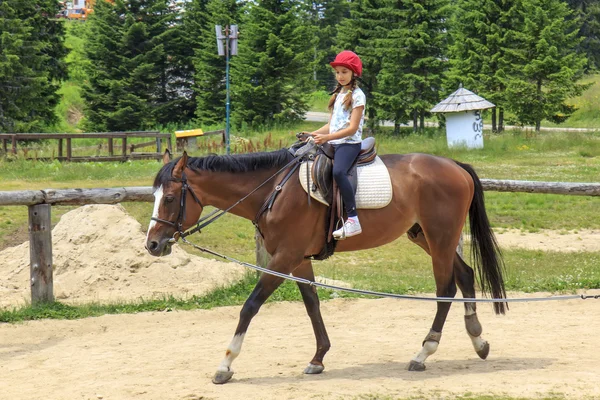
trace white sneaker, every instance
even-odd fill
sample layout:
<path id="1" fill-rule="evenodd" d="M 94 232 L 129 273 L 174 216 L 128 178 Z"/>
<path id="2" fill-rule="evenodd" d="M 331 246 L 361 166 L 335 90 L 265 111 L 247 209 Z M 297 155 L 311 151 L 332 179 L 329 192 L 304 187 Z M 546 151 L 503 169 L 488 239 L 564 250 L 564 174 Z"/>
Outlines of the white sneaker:
<path id="1" fill-rule="evenodd" d="M 341 228 L 333 232 L 333 237 L 338 240 L 342 240 L 360 234 L 362 230 L 359 220 L 348 219 Z"/>

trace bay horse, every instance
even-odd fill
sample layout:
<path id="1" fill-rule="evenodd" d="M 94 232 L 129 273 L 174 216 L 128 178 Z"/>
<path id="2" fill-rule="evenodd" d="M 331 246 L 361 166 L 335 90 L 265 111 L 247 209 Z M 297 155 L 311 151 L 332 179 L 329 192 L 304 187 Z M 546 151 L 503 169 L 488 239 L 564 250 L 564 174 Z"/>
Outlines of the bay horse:
<path id="1" fill-rule="evenodd" d="M 310 256 L 320 253 L 326 240 L 327 207 L 315 201 L 309 202 L 298 178 L 297 169 L 284 187 L 276 187 L 289 168 L 281 169 L 293 161 L 293 155 L 286 149 L 271 152 L 199 157 L 188 157 L 186 153 L 174 161 L 165 153 L 164 164 L 156 176 L 153 186 L 155 199 L 153 214 L 147 233 L 146 249 L 154 256 L 167 255 L 180 232 L 187 230 L 198 221 L 204 207 L 211 206 L 224 210 L 235 205 L 229 212 L 254 222 L 264 238 L 265 249 L 271 256 L 267 269 L 315 281 Z M 409 239 L 431 256 L 437 296 L 454 298 L 459 287 L 464 298 L 475 298 L 475 272 L 456 251 L 464 224 L 469 215 L 473 258 L 482 291 L 497 299 L 505 298 L 502 258 L 485 210 L 483 188 L 472 166 L 446 158 L 425 154 L 391 154 L 380 156 L 390 173 L 393 190 L 392 201 L 381 209 L 358 209 L 363 233 L 339 242 L 335 250 L 341 252 L 368 249 L 389 243 L 406 233 Z M 226 383 L 233 375 L 231 364 L 239 354 L 250 322 L 267 299 L 284 280 L 280 277 L 263 274 L 242 307 L 237 328 L 213 379 L 216 384 Z M 316 353 L 304 370 L 305 374 L 318 374 L 324 370 L 323 358 L 331 346 L 322 317 L 316 288 L 303 283 L 297 283 L 316 337 Z M 425 360 L 437 350 L 443 328 L 451 303 L 438 301 L 436 315 L 418 353 L 413 357 L 408 366 L 411 371 L 425 370 Z M 476 303 L 467 301 L 464 305 L 466 330 L 479 357 L 485 359 L 489 352 L 489 344 L 481 337 L 482 329 L 476 313 Z M 271 208 L 264 212 L 264 204 L 278 188 L 279 193 Z M 505 314 L 506 302 L 493 302 L 496 314 Z"/>

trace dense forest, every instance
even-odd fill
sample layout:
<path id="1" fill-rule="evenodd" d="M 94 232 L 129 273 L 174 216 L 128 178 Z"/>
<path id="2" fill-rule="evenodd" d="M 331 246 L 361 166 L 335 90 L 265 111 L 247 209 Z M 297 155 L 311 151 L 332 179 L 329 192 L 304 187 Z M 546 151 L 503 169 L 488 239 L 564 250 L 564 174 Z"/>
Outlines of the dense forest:
<path id="1" fill-rule="evenodd" d="M 398 124 L 412 122 L 416 130 L 434 105 L 462 85 L 497 104 L 492 113 L 494 130 L 503 130 L 505 112 L 511 114 L 514 123 L 539 125 L 544 120 L 561 123 L 576 110 L 566 100 L 580 94 L 586 87 L 580 80 L 600 66 L 600 3 L 592 0 L 293 0 L 194 0 L 183 2 L 164 0 L 134 0 L 98 1 L 90 18 L 66 30 L 65 21 L 56 19 L 59 0 L 2 0 L 0 7 L 0 132 L 47 131 L 55 121 L 62 83 L 68 79 L 78 82 L 84 105 L 82 129 L 90 131 L 136 130 L 172 123 L 221 124 L 225 117 L 225 58 L 217 54 L 215 25 L 235 25 L 239 26 L 238 54 L 231 57 L 231 96 L 232 122 L 238 126 L 260 126 L 276 122 L 294 121 L 303 118 L 312 92 L 333 89 L 334 83 L 329 63 L 338 51 L 350 48 L 362 57 L 365 72 L 359 84 L 367 94 L 369 124 L 375 128 L 378 120 L 392 120 Z M 79 40 L 78 48 L 68 49 L 64 41 L 68 32 Z"/>

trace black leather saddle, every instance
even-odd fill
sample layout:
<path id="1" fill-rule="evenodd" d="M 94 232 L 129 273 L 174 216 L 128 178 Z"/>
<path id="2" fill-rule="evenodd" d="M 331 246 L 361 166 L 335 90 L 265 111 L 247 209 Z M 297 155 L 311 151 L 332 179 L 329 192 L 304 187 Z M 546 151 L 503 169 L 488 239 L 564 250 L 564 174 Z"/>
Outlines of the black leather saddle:
<path id="1" fill-rule="evenodd" d="M 334 185 L 334 181 L 332 172 L 333 168 L 333 160 L 334 150 L 333 145 L 327 143 L 321 146 L 321 150 L 316 155 L 312 166 L 311 173 L 313 184 L 312 191 L 319 191 L 325 200 L 331 205 L 333 201 Z M 361 143 L 361 150 L 349 172 L 349 178 L 355 194 L 358 186 L 358 175 L 356 171 L 357 167 L 368 165 L 374 162 L 377 155 L 375 147 L 375 139 L 372 137 L 364 139 Z"/>

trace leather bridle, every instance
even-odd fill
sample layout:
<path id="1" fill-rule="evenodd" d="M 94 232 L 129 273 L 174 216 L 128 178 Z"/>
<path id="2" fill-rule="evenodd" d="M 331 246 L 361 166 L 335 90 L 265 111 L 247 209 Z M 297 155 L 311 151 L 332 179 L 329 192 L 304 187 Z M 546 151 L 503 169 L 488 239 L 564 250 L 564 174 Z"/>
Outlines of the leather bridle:
<path id="1" fill-rule="evenodd" d="M 184 238 L 194 233 L 199 232 L 205 227 L 227 213 L 261 188 L 289 167 L 292 167 L 281 182 L 276 187 L 274 192 L 265 202 L 252 222 L 260 232 L 258 225 L 258 219 L 266 210 L 271 208 L 275 199 L 282 189 L 285 184 L 304 160 L 309 157 L 308 153 L 313 147 L 318 146 L 312 140 L 308 140 L 310 146 L 306 146 L 296 151 L 292 160 L 246 195 L 225 210 L 216 209 L 198 221 L 195 227 L 184 232 L 182 228 L 186 209 L 186 195 L 188 190 L 196 202 L 204 209 L 203 205 L 188 183 L 185 173 L 182 173 L 181 179 L 170 179 L 170 181 L 178 182 L 182 182 L 182 189 L 179 214 L 175 222 L 165 220 L 155 217 L 151 217 L 151 220 L 172 226 L 177 229 L 169 243 L 174 243 L 180 238 Z"/>
<path id="2" fill-rule="evenodd" d="M 194 192 L 192 188 L 188 183 L 185 173 L 182 173 L 181 179 L 170 179 L 170 181 L 177 182 L 182 184 L 180 203 L 180 208 L 178 216 L 176 221 L 174 222 L 162 219 L 155 217 L 151 217 L 151 220 L 172 226 L 177 229 L 177 231 L 174 236 L 178 234 L 180 237 L 183 232 L 183 222 L 185 217 L 187 192 L 189 192 L 197 203 L 203 208 L 203 206 L 197 195 Z"/>

